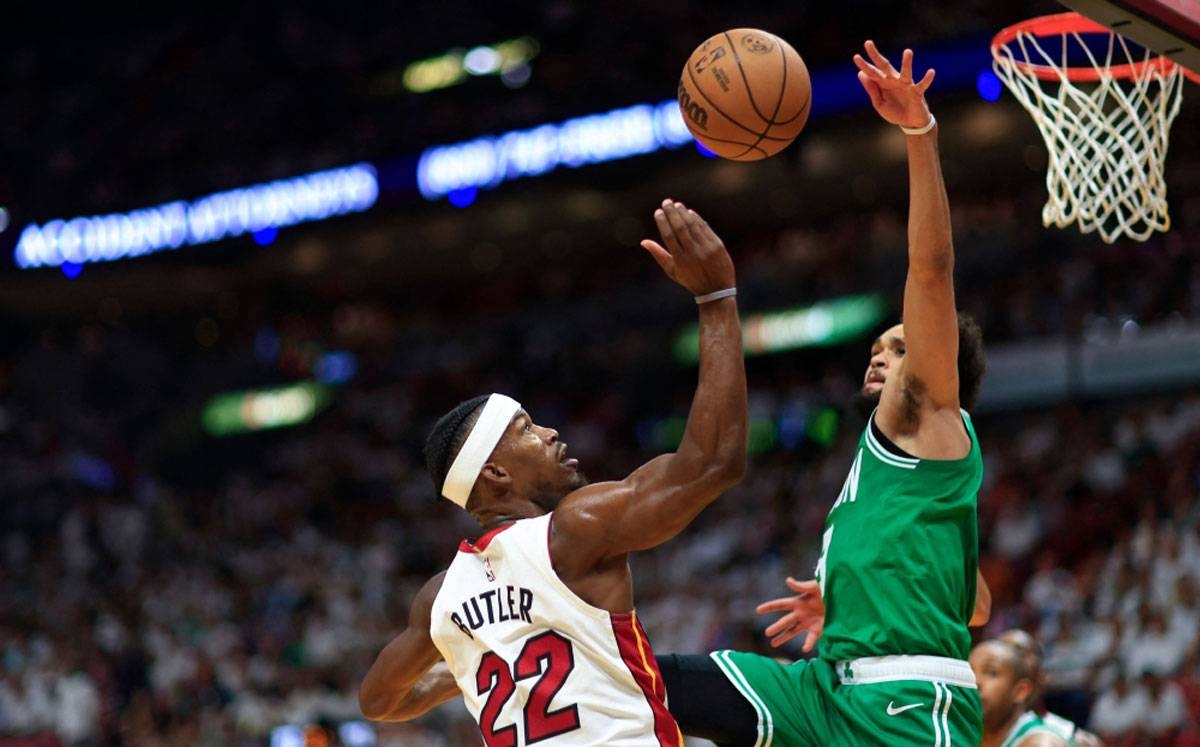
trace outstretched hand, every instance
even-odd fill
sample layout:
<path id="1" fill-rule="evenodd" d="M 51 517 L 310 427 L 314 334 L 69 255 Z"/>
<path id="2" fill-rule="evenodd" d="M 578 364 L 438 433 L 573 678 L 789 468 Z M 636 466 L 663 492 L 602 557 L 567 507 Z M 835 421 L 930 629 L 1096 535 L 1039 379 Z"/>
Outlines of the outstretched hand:
<path id="1" fill-rule="evenodd" d="M 776 649 L 801 633 L 808 634 L 801 651 L 808 653 L 814 649 L 823 632 L 825 610 L 818 581 L 812 580 L 801 582 L 789 576 L 786 580 L 786 584 L 792 591 L 797 592 L 796 596 L 780 598 L 764 602 L 756 607 L 756 613 L 786 612 L 786 614 L 767 627 L 764 632 L 770 639 L 770 645 Z"/>
<path id="2" fill-rule="evenodd" d="M 733 263 L 722 241 L 699 215 L 679 202 L 667 199 L 653 216 L 662 239 L 662 245 L 647 238 L 640 243 L 652 256 L 669 278 L 688 289 L 696 297 L 735 286 L 735 273 Z"/>
<path id="3" fill-rule="evenodd" d="M 931 67 L 918 82 L 913 81 L 913 52 L 909 49 L 904 50 L 899 72 L 877 48 L 873 41 L 867 40 L 864 46 L 870 62 L 860 54 L 855 54 L 853 59 L 859 69 L 858 78 L 868 94 L 875 109 L 884 120 L 892 124 L 910 128 L 920 128 L 928 124 L 932 115 L 923 96 L 934 80 L 935 72 Z"/>

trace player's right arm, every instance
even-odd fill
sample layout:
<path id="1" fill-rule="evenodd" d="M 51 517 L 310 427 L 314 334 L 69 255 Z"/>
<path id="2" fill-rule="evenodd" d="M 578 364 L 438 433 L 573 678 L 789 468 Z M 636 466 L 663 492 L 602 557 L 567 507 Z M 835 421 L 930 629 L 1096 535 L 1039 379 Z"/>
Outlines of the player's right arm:
<path id="1" fill-rule="evenodd" d="M 417 593 L 411 606 L 408 626 L 382 650 L 364 679 L 359 692 L 360 709 L 366 718 L 377 721 L 406 721 L 419 717 L 440 704 L 461 694 L 455 680 L 442 662 L 442 658 L 430 635 L 431 608 L 444 579 L 444 572 L 434 577 Z"/>
<path id="2" fill-rule="evenodd" d="M 700 356 L 698 382 L 681 443 L 675 453 L 661 456 L 640 467 L 622 481 L 596 484 L 574 492 L 555 512 L 554 531 L 568 537 L 574 554 L 585 564 L 657 545 L 679 533 L 700 511 L 743 477 L 746 466 L 748 415 L 741 329 L 735 296 L 699 304 Z M 677 201 L 666 200 L 654 216 L 663 243 L 647 240 L 641 243 L 669 277 L 697 297 L 735 287 L 735 269 L 724 244 L 700 216 Z"/>
<path id="3" fill-rule="evenodd" d="M 916 438 L 927 458 L 961 458 L 971 445 L 959 419 L 958 323 L 953 280 L 954 258 L 950 211 L 937 148 L 937 124 L 920 135 L 906 135 L 909 170 L 908 264 L 903 305 L 905 357 L 902 387 L 883 393 L 877 418 L 880 426 L 890 437 L 905 433 Z M 934 78 L 934 71 L 929 69 L 919 82 L 913 79 L 913 53 L 905 49 L 898 71 L 870 40 L 864 45 L 869 60 L 858 54 L 853 58 L 860 71 L 858 77 L 880 116 L 891 124 L 918 129 L 934 121 L 924 96 Z"/>

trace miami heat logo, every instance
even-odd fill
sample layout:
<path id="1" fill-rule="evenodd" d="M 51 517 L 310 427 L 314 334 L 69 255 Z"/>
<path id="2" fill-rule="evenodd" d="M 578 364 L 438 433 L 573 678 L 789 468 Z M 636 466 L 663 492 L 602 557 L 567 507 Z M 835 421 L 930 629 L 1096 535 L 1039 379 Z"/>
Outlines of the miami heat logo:
<path id="1" fill-rule="evenodd" d="M 741 45 L 745 51 L 755 54 L 766 54 L 772 51 L 774 47 L 774 43 L 768 38 L 758 34 L 749 33 L 742 36 L 741 41 Z"/>

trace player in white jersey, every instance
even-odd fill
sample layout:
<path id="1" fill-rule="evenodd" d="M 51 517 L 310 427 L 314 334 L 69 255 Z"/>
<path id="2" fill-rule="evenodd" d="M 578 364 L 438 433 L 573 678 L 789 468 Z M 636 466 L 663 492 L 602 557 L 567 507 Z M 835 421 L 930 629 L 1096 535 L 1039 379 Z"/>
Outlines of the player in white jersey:
<path id="1" fill-rule="evenodd" d="M 1060 736 L 1072 747 L 1101 747 L 1102 743 L 1097 736 L 1081 728 L 1068 719 L 1039 707 L 1047 678 L 1042 666 L 1043 656 L 1041 646 L 1033 636 L 1026 631 L 1014 628 L 1003 632 L 997 639 L 1009 644 L 1021 655 L 1025 658 L 1025 666 L 1034 685 L 1034 691 L 1030 697 L 1031 709 L 1039 713 L 1043 723 Z"/>
<path id="2" fill-rule="evenodd" d="M 747 432 L 747 396 L 732 262 L 723 244 L 698 214 L 670 199 L 654 215 L 663 242 L 641 242 L 670 278 L 691 291 L 699 307 L 701 357 L 698 384 L 679 450 L 648 462 L 623 480 L 589 485 L 555 430 L 537 425 L 517 402 L 496 393 L 462 403 L 439 421 L 427 441 L 426 457 L 438 492 L 469 511 L 485 530 L 478 540 L 462 543 L 449 568 L 426 584 L 413 600 L 408 627 L 382 651 L 361 685 L 360 704 L 364 714 L 374 720 L 408 720 L 461 693 L 489 747 L 604 745 L 616 746 L 682 745 L 682 737 L 666 706 L 666 693 L 653 654 L 634 609 L 628 553 L 655 546 L 674 536 L 744 473 Z"/>
<path id="3" fill-rule="evenodd" d="M 981 642 L 971 651 L 970 664 L 975 676 L 982 703 L 983 719 L 983 733 L 980 747 L 1068 747 L 1069 741 L 1045 724 L 1031 706 L 1037 688 L 1028 666 L 1029 660 L 1016 647 L 1005 641 L 995 639 Z"/>

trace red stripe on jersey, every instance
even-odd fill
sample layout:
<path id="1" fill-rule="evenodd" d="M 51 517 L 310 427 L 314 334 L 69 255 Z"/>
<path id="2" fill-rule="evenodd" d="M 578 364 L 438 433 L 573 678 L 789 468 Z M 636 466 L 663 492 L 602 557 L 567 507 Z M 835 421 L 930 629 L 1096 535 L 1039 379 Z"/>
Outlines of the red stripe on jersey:
<path id="1" fill-rule="evenodd" d="M 513 526 L 513 523 L 508 523 L 489 530 L 482 535 L 474 542 L 465 539 L 460 542 L 459 551 L 469 553 L 480 552 L 486 549 L 493 538 L 501 532 Z"/>
<path id="2" fill-rule="evenodd" d="M 661 747 L 683 747 L 683 738 L 677 724 L 667 709 L 665 686 L 647 637 L 635 612 L 625 613 L 610 613 L 610 620 L 622 659 L 643 693 L 654 716 L 654 733 Z"/>

